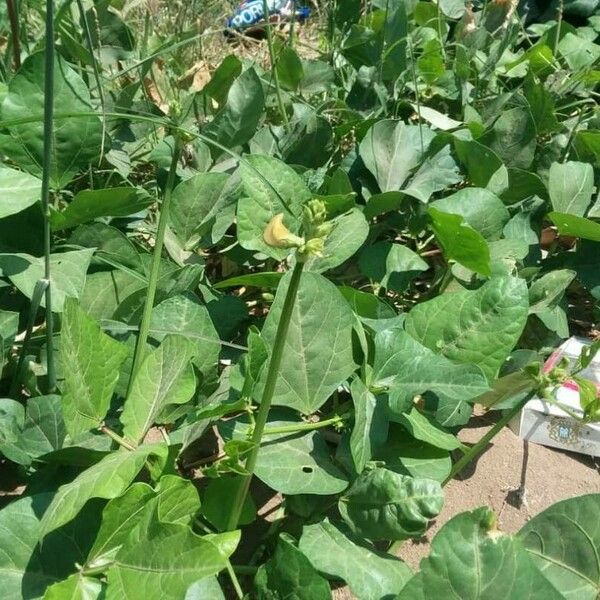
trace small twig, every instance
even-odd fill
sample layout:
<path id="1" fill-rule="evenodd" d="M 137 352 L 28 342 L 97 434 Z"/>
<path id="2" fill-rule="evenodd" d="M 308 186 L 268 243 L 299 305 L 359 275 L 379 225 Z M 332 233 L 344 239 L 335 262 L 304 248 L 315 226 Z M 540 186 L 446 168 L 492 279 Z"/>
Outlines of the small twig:
<path id="1" fill-rule="evenodd" d="M 14 66 L 17 71 L 21 66 L 21 61 L 20 57 L 21 53 L 20 44 L 19 22 L 14 0 L 6 0 L 6 5 L 10 24 Z"/>
<path id="2" fill-rule="evenodd" d="M 136 447 L 124 438 L 105 425 L 104 424 L 99 427 L 99 429 L 101 432 L 107 435 L 122 447 L 130 451 L 135 451 Z"/>

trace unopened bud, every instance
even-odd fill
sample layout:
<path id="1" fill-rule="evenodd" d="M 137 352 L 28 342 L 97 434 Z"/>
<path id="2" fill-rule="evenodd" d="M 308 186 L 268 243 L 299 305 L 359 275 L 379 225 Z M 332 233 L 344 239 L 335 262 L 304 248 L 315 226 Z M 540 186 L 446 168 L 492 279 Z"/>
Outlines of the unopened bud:
<path id="1" fill-rule="evenodd" d="M 287 228 L 283 223 L 283 212 L 274 216 L 269 222 L 263 233 L 263 239 L 268 246 L 279 248 L 287 248 L 300 247 L 304 245 L 304 240 L 291 232 Z"/>

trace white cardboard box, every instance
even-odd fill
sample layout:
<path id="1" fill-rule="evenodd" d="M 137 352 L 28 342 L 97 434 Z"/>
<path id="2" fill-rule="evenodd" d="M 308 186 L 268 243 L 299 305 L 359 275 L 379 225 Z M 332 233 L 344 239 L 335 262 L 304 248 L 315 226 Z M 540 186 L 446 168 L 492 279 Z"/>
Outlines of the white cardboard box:
<path id="1" fill-rule="evenodd" d="M 527 403 L 522 410 L 509 424 L 510 428 L 523 439 L 543 445 L 600 457 L 600 424 L 583 423 L 569 415 L 558 407 L 539 398 L 534 398 Z M 589 345 L 588 341 L 580 338 L 572 337 L 563 344 L 549 357 L 544 366 L 544 371 L 550 371 L 565 355 L 572 363 L 579 357 L 583 345 Z M 579 393 L 576 384 L 572 382 L 567 382 L 556 391 L 556 399 L 577 414 L 583 414 L 579 402 Z M 600 388 L 600 352 L 589 367 L 580 373 L 581 376 L 594 382 Z"/>

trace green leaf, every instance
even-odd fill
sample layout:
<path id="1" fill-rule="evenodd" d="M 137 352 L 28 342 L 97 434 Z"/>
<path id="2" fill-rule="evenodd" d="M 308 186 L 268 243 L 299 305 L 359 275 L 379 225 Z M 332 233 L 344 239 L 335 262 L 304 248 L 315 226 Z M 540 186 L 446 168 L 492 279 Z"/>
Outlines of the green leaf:
<path id="1" fill-rule="evenodd" d="M 381 192 L 401 190 L 411 171 L 419 165 L 434 135 L 429 126 L 405 125 L 402 121 L 386 120 L 380 120 L 370 128 L 360 144 L 359 153 L 366 167 L 373 175 L 377 181 Z"/>
<path id="2" fill-rule="evenodd" d="M 237 235 L 241 246 L 249 250 L 257 250 L 273 258 L 280 260 L 286 257 L 290 251 L 270 247 L 263 241 L 263 234 L 267 225 L 275 215 L 283 213 L 285 226 L 294 233 L 298 233 L 303 205 L 313 196 L 302 179 L 292 168 L 273 157 L 258 155 L 251 155 L 246 158 L 247 163 L 242 163 L 240 170 L 244 192 L 238 203 L 237 218 Z"/>
<path id="3" fill-rule="evenodd" d="M 594 182 L 594 171 L 591 164 L 579 162 L 570 161 L 563 163 L 554 163 L 550 166 L 548 186 L 552 207 L 555 212 L 564 213 L 580 217 L 584 216 L 592 200 L 592 196 L 595 191 Z"/>
<path id="4" fill-rule="evenodd" d="M 447 427 L 466 423 L 471 413 L 470 399 L 478 397 L 489 389 L 484 374 L 480 368 L 474 365 L 457 364 L 421 345 L 402 330 L 391 328 L 378 333 L 375 339 L 375 355 L 373 369 L 373 386 L 378 387 L 389 388 L 389 405 L 393 415 L 401 415 L 411 409 L 415 396 L 420 395 L 427 397 L 426 391 L 435 395 L 430 408 L 435 412 L 436 420 Z"/>
<path id="5" fill-rule="evenodd" d="M 256 596 L 257 600 L 285 600 L 293 598 L 295 600 L 328 600 L 332 597 L 329 585 L 311 564 L 306 556 L 291 543 L 287 537 L 280 536 L 273 557 L 258 569 L 255 579 Z"/>
<path id="6" fill-rule="evenodd" d="M 195 295 L 189 293 L 170 297 L 153 308 L 149 334 L 153 338 L 160 343 L 167 335 L 177 334 L 186 338 L 195 345 L 193 364 L 205 375 L 212 369 L 216 367 L 220 351 L 220 340 L 212 321 L 207 308 L 199 302 Z"/>
<path id="7" fill-rule="evenodd" d="M 148 600 L 165 600 L 165 589 L 171 598 L 183 598 L 188 588 L 198 580 L 215 575 L 226 567 L 228 559 L 238 544 L 240 533 L 236 531 L 217 535 L 197 536 L 187 526 L 161 523 L 153 519 L 148 524 L 142 523 L 133 531 L 127 541 L 116 554 L 115 562 L 108 571 L 107 576 L 108 583 L 106 600 L 132 600 L 142 597 Z"/>
<path id="8" fill-rule="evenodd" d="M 432 480 L 418 479 L 401 475 L 384 468 L 378 468 L 374 470 L 363 472 L 339 501 L 338 507 L 344 520 L 356 535 L 373 540 L 399 540 L 421 535 L 425 530 L 430 519 L 438 515 L 443 505 L 443 494 L 440 484 Z"/>
<path id="9" fill-rule="evenodd" d="M 583 217 L 557 212 L 551 212 L 546 217 L 555 224 L 560 234 L 564 236 L 570 236 L 593 241 L 600 242 L 600 223 L 591 220 Z"/>
<path id="10" fill-rule="evenodd" d="M 54 231 L 69 228 L 92 221 L 100 217 L 121 217 L 131 215 L 141 211 L 146 208 L 153 202 L 153 198 L 143 189 L 131 187 L 115 187 L 117 188 L 86 190 L 78 192 L 63 212 L 51 212 L 51 224 Z"/>
<path id="11" fill-rule="evenodd" d="M 499 368 L 517 342 L 524 328 L 528 312 L 528 294 L 525 280 L 513 277 L 499 277 L 491 280 L 475 291 L 467 291 L 445 294 L 416 306 L 409 313 L 406 322 L 406 331 L 415 339 L 432 350 L 458 362 L 475 364 L 479 366 L 490 380 L 494 378 Z"/>
<path id="12" fill-rule="evenodd" d="M 557 600 L 565 598 L 543 578 L 519 542 L 495 529 L 496 516 L 489 508 L 480 508 L 470 512 L 459 514 L 446 523 L 433 539 L 430 556 L 421 562 L 421 571 L 406 585 L 398 596 L 398 600 L 425 600 L 431 598 L 458 598 L 466 600 L 510 600 L 521 598 L 531 600 Z"/>
<path id="13" fill-rule="evenodd" d="M 347 213 L 339 216 L 332 220 L 333 229 L 326 239 L 321 257 L 310 258 L 306 263 L 306 269 L 316 272 L 323 272 L 338 266 L 354 255 L 360 248 L 367 238 L 369 231 L 369 226 L 362 212 L 358 209 L 353 209 Z"/>
<path id="14" fill-rule="evenodd" d="M 350 438 L 350 450 L 357 473 L 362 472 L 367 464 L 371 459 L 376 448 L 384 444 L 387 438 L 387 431 L 388 425 L 384 405 L 378 402 L 377 398 L 370 392 L 361 379 L 357 377 L 353 381 L 350 389 L 355 409 L 354 424 Z"/>
<path id="15" fill-rule="evenodd" d="M 402 293 L 408 289 L 410 282 L 422 272 L 428 270 L 429 265 L 414 252 L 405 246 L 386 242 L 378 242 L 373 245 L 364 248 L 360 255 L 359 262 L 360 269 L 363 274 L 373 280 L 380 283 L 385 288 Z"/>
<path id="16" fill-rule="evenodd" d="M 432 221 L 431 227 L 447 259 L 455 261 L 471 270 L 486 276 L 491 276 L 489 247 L 481 234 L 465 223 L 462 216 L 443 212 L 432 207 L 427 209 Z"/>
<path id="17" fill-rule="evenodd" d="M 443 74 L 445 69 L 444 60 L 442 53 L 442 45 L 440 41 L 436 36 L 427 40 L 423 46 L 423 52 L 418 58 L 416 62 L 417 70 L 418 74 L 424 79 L 427 84 L 432 84 Z"/>
<path id="18" fill-rule="evenodd" d="M 97 116 L 88 116 L 80 118 L 60 117 L 60 113 L 88 113 L 93 110 L 88 89 L 78 74 L 62 59 L 56 57 L 54 68 L 54 99 L 55 119 L 53 153 L 51 167 L 51 185 L 58 189 L 64 187 L 80 169 L 86 168 L 99 157 L 103 133 L 101 121 Z M 40 52 L 28 56 L 17 74 L 10 80 L 8 93 L 1 105 L 2 120 L 21 119 L 44 115 L 44 78 L 45 56 Z M 41 176 L 43 159 L 43 123 L 41 119 L 8 127 L 10 137 L 4 139 L 0 145 L 20 167 L 37 176 Z"/>
<path id="19" fill-rule="evenodd" d="M 430 204 L 433 208 L 443 212 L 462 216 L 467 224 L 477 231 L 487 240 L 492 240 L 500 238 L 504 227 L 509 220 L 510 215 L 503 202 L 494 194 L 485 188 L 465 188 L 453 194 Z"/>
<path id="20" fill-rule="evenodd" d="M 161 522 L 185 525 L 191 525 L 196 514 L 200 508 L 200 499 L 196 487 L 190 480 L 174 475 L 164 475 L 160 480 L 156 490 L 157 496 L 157 514 L 158 518 Z"/>
<path id="21" fill-rule="evenodd" d="M 404 426 L 414 438 L 425 442 L 437 448 L 448 450 L 454 450 L 460 448 L 462 445 L 458 439 L 453 435 L 446 431 L 426 415 L 420 412 L 416 407 L 408 412 L 402 414 L 397 417 L 398 422 Z"/>
<path id="22" fill-rule="evenodd" d="M 460 19 L 463 15 L 465 11 L 465 0 L 440 0 L 439 7 L 442 13 L 447 17 L 451 19 Z"/>
<path id="23" fill-rule="evenodd" d="M 232 477 L 222 476 L 218 478 L 211 480 L 205 490 L 202 499 L 202 513 L 207 520 L 219 531 L 227 531 L 228 512 L 224 510 L 235 496 L 242 479 L 238 477 Z M 237 525 L 246 525 L 253 522 L 256 518 L 257 509 L 249 493 L 245 499 L 239 520 Z"/>
<path id="24" fill-rule="evenodd" d="M 18 213 L 39 201 L 41 197 L 41 182 L 38 178 L 17 170 L 2 166 L 0 169 L 0 193 L 3 199 L 0 208 L 0 219 L 4 218 L 10 215 Z"/>
<path id="25" fill-rule="evenodd" d="M 558 502 L 529 521 L 516 535 L 522 542 L 531 558 L 549 583 L 561 592 L 560 598 L 572 600 L 595 600 L 600 592 L 600 561 L 597 550 L 600 546 L 600 524 L 596 516 L 600 507 L 600 494 L 589 494 Z"/>
<path id="26" fill-rule="evenodd" d="M 203 134 L 218 142 L 228 148 L 233 148 L 244 144 L 249 141 L 255 132 L 264 109 L 265 101 L 262 84 L 254 69 L 250 68 L 241 74 L 234 82 L 228 92 L 226 103 L 213 120 L 203 128 Z M 214 157 L 222 154 L 220 149 L 212 149 Z"/>
<path id="27" fill-rule="evenodd" d="M 562 298 L 565 292 L 576 276 L 576 272 L 568 269 L 559 269 L 546 274 L 534 281 L 529 290 L 529 295 L 530 313 L 539 313 L 555 307 Z"/>
<path id="28" fill-rule="evenodd" d="M 283 276 L 283 273 L 271 272 L 262 272 L 258 273 L 252 273 L 229 278 L 219 282 L 214 285 L 215 289 L 225 289 L 230 287 L 245 286 L 267 288 L 276 288 Z"/>
<path id="29" fill-rule="evenodd" d="M 331 523 L 326 518 L 323 522 L 304 526 L 299 548 L 317 570 L 332 578 L 344 580 L 358 600 L 381 600 L 382 598 L 393 597 L 401 590 L 412 574 L 407 565 L 395 557 L 377 550 L 354 538 L 341 524 Z"/>
<path id="30" fill-rule="evenodd" d="M 161 410 L 168 404 L 182 404 L 188 401 L 195 392 L 196 384 L 194 375 L 190 368 L 190 362 L 195 352 L 195 345 L 181 335 L 167 335 L 158 348 L 149 353 L 142 362 L 134 380 L 120 419 L 124 427 L 123 432 L 125 436 L 138 444 L 143 439 Z"/>
<path id="31" fill-rule="evenodd" d="M 304 272 L 301 277 L 296 301 L 294 305 L 273 400 L 274 405 L 290 407 L 307 414 L 312 413 L 322 406 L 334 390 L 351 375 L 355 367 L 352 357 L 352 331 L 354 317 L 350 308 L 334 285 L 317 273 Z M 272 348 L 290 278 L 289 272 L 281 282 L 262 331 L 263 340 Z M 263 377 L 256 393 L 259 398 L 263 383 Z"/>
<path id="32" fill-rule="evenodd" d="M 97 579 L 85 576 L 79 573 L 70 576 L 70 577 L 64 581 L 55 584 L 49 587 L 44 595 L 43 600 L 99 600 L 103 591 L 103 584 Z"/>
<path id="33" fill-rule="evenodd" d="M 464 165 L 470 180 L 474 186 L 484 188 L 489 184 L 495 174 L 504 166 L 499 156 L 493 150 L 482 144 L 474 140 L 466 140 L 454 138 L 454 147 L 460 162 Z"/>
<path id="34" fill-rule="evenodd" d="M 63 408 L 65 424 L 71 437 L 75 438 L 88 431 L 100 427 L 108 411 L 119 376 L 119 370 L 129 353 L 127 347 L 103 333 L 98 325 L 79 308 L 76 300 L 71 298 L 66 300 L 63 315 L 60 346 L 61 364 L 65 365 L 63 389 Z"/>
<path id="35" fill-rule="evenodd" d="M 213 577 L 206 577 L 195 583 L 190 586 L 187 591 L 184 600 L 204 600 L 210 598 L 210 600 L 226 600 L 218 581 L 216 577 L 212 576 Z"/>
<path id="36" fill-rule="evenodd" d="M 23 405 L 17 401 L 6 398 L 0 398 L 0 449 L 6 444 L 11 444 L 18 439 L 23 428 L 25 416 L 25 411 Z"/>
<path id="37" fill-rule="evenodd" d="M 298 86 L 304 77 L 304 69 L 301 61 L 298 55 L 291 46 L 286 45 L 280 50 L 276 68 L 281 85 L 285 89 L 293 91 L 297 90 Z"/>
<path id="38" fill-rule="evenodd" d="M 122 494 L 142 468 L 151 455 L 160 459 L 166 458 L 167 448 L 163 444 L 142 445 L 134 451 L 117 451 L 108 455 L 91 467 L 84 471 L 71 482 L 60 487 L 52 502 L 44 514 L 40 526 L 40 538 L 73 519 L 90 499 L 95 498 L 112 499 Z"/>
<path id="39" fill-rule="evenodd" d="M 94 250 L 88 249 L 50 255 L 50 263 L 52 294 L 52 309 L 56 312 L 62 312 L 66 297 L 79 297 L 84 287 L 86 273 Z M 44 257 L 39 258 L 24 254 L 0 254 L 0 271 L 27 297 L 31 299 L 36 284 L 39 280 L 44 278 Z M 41 306 L 45 307 L 45 299 L 41 300 Z"/>
<path id="40" fill-rule="evenodd" d="M 185 248 L 189 249 L 194 246 L 205 232 L 214 215 L 214 209 L 219 203 L 223 205 L 223 194 L 229 175 L 222 173 L 200 173 L 183 181 L 173 190 L 171 205 L 169 212 L 169 221 L 174 232 Z"/>

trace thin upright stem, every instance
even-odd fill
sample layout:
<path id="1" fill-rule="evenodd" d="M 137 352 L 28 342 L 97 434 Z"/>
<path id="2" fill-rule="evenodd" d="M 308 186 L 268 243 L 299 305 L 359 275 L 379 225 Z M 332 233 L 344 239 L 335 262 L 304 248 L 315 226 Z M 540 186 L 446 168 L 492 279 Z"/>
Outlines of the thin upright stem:
<path id="1" fill-rule="evenodd" d="M 279 321 L 260 405 L 256 415 L 256 420 L 251 439 L 254 445 L 248 456 L 245 464 L 246 474 L 243 478 L 238 488 L 227 523 L 227 530 L 233 530 L 237 528 L 243 505 L 245 501 L 256 465 L 261 443 L 279 374 L 286 339 L 299 286 L 304 263 L 297 261 L 293 270 Z"/>
<path id="2" fill-rule="evenodd" d="M 180 137 L 175 134 L 175 144 L 173 150 L 172 159 L 161 205 L 150 273 L 148 283 L 146 299 L 140 324 L 140 328 L 135 349 L 128 391 L 128 397 L 131 391 L 132 384 L 145 354 L 150 325 L 160 270 L 160 264 L 167 224 L 169 219 L 169 209 L 182 145 Z"/>
<path id="3" fill-rule="evenodd" d="M 269 20 L 269 10 L 267 0 L 263 0 L 263 10 L 265 21 L 265 27 L 267 35 L 268 50 L 270 59 L 272 76 L 276 94 L 279 110 L 286 130 L 289 130 L 289 121 L 283 100 L 279 78 L 276 66 L 276 62 L 271 24 Z"/>
<path id="4" fill-rule="evenodd" d="M 43 157 L 43 168 L 41 194 L 41 201 L 44 214 L 44 278 L 48 283 L 45 291 L 47 364 L 47 387 L 48 393 L 53 393 L 56 388 L 56 378 L 54 362 L 54 353 L 53 336 L 54 326 L 52 308 L 52 298 L 51 269 L 50 265 L 51 249 L 50 205 L 49 201 L 51 168 L 53 148 L 54 83 L 54 13 L 53 0 L 46 0 L 46 7 L 45 72 L 44 89 L 44 134 Z"/>
<path id="5" fill-rule="evenodd" d="M 13 59 L 15 70 L 19 69 L 21 65 L 21 60 L 20 33 L 19 22 L 15 4 L 15 0 L 6 0 L 6 6 L 10 24 L 13 55 Z"/>

